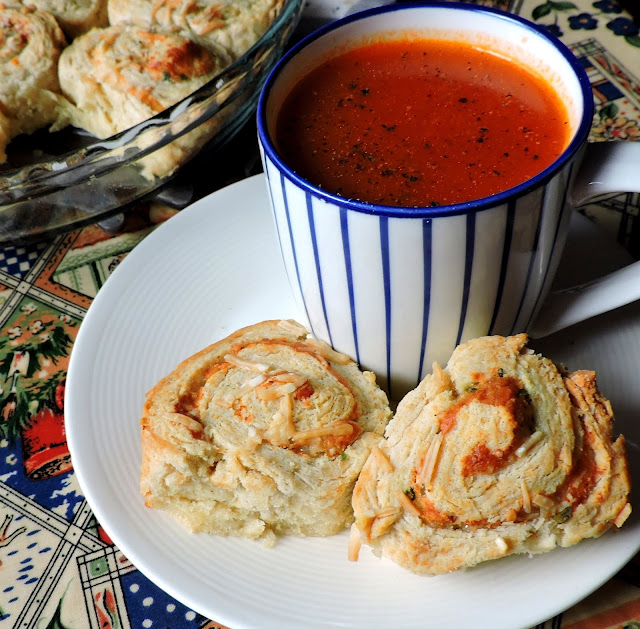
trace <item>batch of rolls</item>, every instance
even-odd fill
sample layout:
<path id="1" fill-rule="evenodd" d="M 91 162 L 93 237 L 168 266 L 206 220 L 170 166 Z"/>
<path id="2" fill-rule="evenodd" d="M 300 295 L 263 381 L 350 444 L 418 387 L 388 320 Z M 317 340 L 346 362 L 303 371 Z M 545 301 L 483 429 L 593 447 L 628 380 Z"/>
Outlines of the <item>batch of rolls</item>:
<path id="1" fill-rule="evenodd" d="M 530 349 L 526 335 L 484 337 L 459 345 L 444 368 L 436 364 L 423 381 L 403 398 L 393 412 L 373 373 L 362 371 L 352 359 L 310 336 L 305 328 L 293 320 L 263 321 L 238 331 L 185 360 L 148 392 L 141 420 L 142 457 L 141 492 L 148 507 L 168 512 L 192 531 L 248 537 L 272 546 L 281 535 L 326 536 L 345 531 L 345 559 L 357 561 L 363 544 L 417 574 L 438 575 L 517 553 L 536 554 L 571 545 L 622 525 L 631 513 L 629 471 L 623 436 L 613 436 L 613 410 L 598 388 L 594 371 L 569 371 Z"/>
<path id="2" fill-rule="evenodd" d="M 6 161 L 6 146 L 20 134 L 30 134 L 41 128 L 60 129 L 70 124 L 99 138 L 109 137 L 155 115 L 198 89 L 244 53 L 264 34 L 281 8 L 282 0 L 81 0 L 74 2 L 59 0 L 5 0 L 0 7 L 0 161 Z"/>

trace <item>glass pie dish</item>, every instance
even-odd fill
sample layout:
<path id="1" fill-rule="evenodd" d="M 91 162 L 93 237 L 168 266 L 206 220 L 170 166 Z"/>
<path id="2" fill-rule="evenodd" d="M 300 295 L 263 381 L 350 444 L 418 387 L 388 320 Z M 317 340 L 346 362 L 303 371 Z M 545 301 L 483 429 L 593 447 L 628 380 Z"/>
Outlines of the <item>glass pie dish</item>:
<path id="1" fill-rule="evenodd" d="M 193 94 L 153 117 L 102 141 L 77 129 L 67 129 L 53 133 L 45 131 L 19 138 L 8 148 L 9 161 L 0 172 L 0 244 L 15 243 L 37 239 L 99 221 L 126 210 L 130 206 L 159 192 L 183 166 L 204 148 L 213 156 L 234 137 L 254 113 L 260 90 L 268 74 L 280 56 L 301 15 L 304 0 L 285 0 L 282 9 L 268 30 L 250 50 Z"/>

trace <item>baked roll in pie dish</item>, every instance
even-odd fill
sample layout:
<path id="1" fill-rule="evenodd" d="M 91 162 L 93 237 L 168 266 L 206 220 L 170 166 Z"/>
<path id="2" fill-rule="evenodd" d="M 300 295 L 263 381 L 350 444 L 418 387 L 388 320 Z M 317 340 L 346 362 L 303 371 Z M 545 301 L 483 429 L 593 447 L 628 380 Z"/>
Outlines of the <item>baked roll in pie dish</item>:
<path id="1" fill-rule="evenodd" d="M 5 149 L 10 140 L 21 134 L 29 134 L 58 120 L 61 100 L 57 66 L 61 51 L 66 44 L 64 35 L 53 16 L 46 12 L 28 8 L 13 8 L 0 4 L 0 162 L 6 160 Z"/>
<path id="2" fill-rule="evenodd" d="M 108 15 L 110 24 L 119 24 L 126 23 L 180 34 L 214 51 L 222 50 L 229 54 L 232 60 L 238 59 L 264 34 L 282 8 L 283 0 L 136 0 L 109 0 Z"/>
<path id="3" fill-rule="evenodd" d="M 226 61 L 180 35 L 149 32 L 138 27 L 121 25 L 93 30 L 77 38 L 62 53 L 59 65 L 60 82 L 64 93 L 73 103 L 72 123 L 100 138 L 106 138 L 151 117 L 184 98 L 203 85 L 222 69 Z"/>
<path id="4" fill-rule="evenodd" d="M 108 25 L 107 12 L 107 0 L 65 0 L 22 0 L 22 4 L 26 6 L 32 6 L 52 14 L 68 37 L 72 39 L 89 30 L 96 27 L 103 27 Z"/>
<path id="5" fill-rule="evenodd" d="M 227 65 L 228 60 L 179 35 L 153 32 L 135 26 L 119 25 L 100 29 L 94 29 L 74 40 L 62 53 L 59 62 L 59 74 L 62 90 L 69 102 L 68 108 L 70 123 L 100 138 L 106 138 L 148 119 L 191 94 L 210 80 Z M 143 159 L 144 173 L 149 179 L 170 174 L 190 156 L 194 148 L 206 142 L 213 132 L 215 122 L 208 122 Z"/>
<path id="6" fill-rule="evenodd" d="M 354 483 L 371 449 L 380 441 L 391 414 L 385 393 L 376 385 L 373 374 L 361 371 L 352 360 L 309 336 L 305 328 L 291 320 L 262 322 L 238 331 L 187 359 L 148 392 L 141 422 L 142 453 L 141 492 L 148 507 L 165 510 L 193 531 L 248 537 L 274 543 L 276 535 L 323 536 L 338 533 L 353 521 L 351 499 Z"/>
<path id="7" fill-rule="evenodd" d="M 623 436 L 612 439 L 613 413 L 609 402 L 598 390 L 593 371 L 568 372 L 527 348 L 527 337 L 523 334 L 511 337 L 483 337 L 457 347 L 445 370 L 434 364 L 433 372 L 402 400 L 382 442 L 367 460 L 354 490 L 353 505 L 356 518 L 350 542 L 351 559 L 356 559 L 360 542 L 371 545 L 375 552 L 418 574 L 431 575 L 444 573 L 515 553 L 541 553 L 559 546 L 569 546 L 623 524 L 632 509 L 628 501 L 630 484 Z"/>

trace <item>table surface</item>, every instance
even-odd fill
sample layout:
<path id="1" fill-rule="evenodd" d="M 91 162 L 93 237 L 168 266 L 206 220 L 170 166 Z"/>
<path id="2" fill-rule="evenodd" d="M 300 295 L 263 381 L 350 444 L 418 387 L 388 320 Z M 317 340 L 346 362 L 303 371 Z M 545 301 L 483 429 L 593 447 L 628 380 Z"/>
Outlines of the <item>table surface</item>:
<path id="1" fill-rule="evenodd" d="M 0 248 L 0 629 L 18 628 L 59 629 L 157 627 L 210 629 L 222 626 L 193 612 L 155 586 L 116 548 L 91 512 L 74 475 L 64 431 L 64 384 L 71 350 L 85 312 L 116 265 L 155 227 L 179 211 L 156 202 L 141 204 L 125 216 L 41 242 Z M 584 63 L 592 84 L 596 108 L 591 140 L 640 140 L 640 31 L 633 17 L 640 14 L 640 0 L 487 0 L 478 4 L 491 4 L 537 22 L 564 41 Z M 640 557 L 636 557 L 608 583 L 572 608 L 538 626 L 542 629 L 571 628 L 575 629 L 640 628 Z M 175 188 L 190 190 L 195 198 L 260 171 L 254 128 L 250 122 L 227 150 L 215 180 L 211 180 L 209 155 L 198 159 L 175 181 Z M 622 194 L 580 209 L 636 257 L 640 259 L 640 194 Z M 340 17 L 356 3 L 309 0 L 298 35 L 317 23 Z M 478 626 L 487 626 L 488 619 L 478 619 Z"/>

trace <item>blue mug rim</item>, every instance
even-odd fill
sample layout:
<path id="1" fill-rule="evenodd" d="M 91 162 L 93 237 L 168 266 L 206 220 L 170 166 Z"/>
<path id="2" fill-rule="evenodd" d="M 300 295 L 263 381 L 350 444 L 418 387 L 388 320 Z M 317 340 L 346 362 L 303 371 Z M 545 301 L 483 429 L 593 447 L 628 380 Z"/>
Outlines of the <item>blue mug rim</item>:
<path id="1" fill-rule="evenodd" d="M 259 94 L 256 118 L 258 135 L 265 154 L 289 180 L 310 194 L 331 204 L 355 211 L 379 216 L 413 218 L 432 218 L 464 214 L 490 209 L 521 197 L 548 182 L 572 159 L 587 140 L 591 128 L 594 108 L 592 90 L 586 71 L 571 50 L 561 41 L 542 27 L 520 16 L 495 8 L 455 2 L 434 2 L 423 1 L 419 2 L 389 4 L 355 13 L 330 23 L 314 31 L 295 44 L 277 63 L 269 74 Z M 282 69 L 302 50 L 314 41 L 347 24 L 373 16 L 398 11 L 408 11 L 427 8 L 438 8 L 490 14 L 498 18 L 517 23 L 537 36 L 545 38 L 563 55 L 578 79 L 583 98 L 583 109 L 582 118 L 572 139 L 561 155 L 551 164 L 538 174 L 522 183 L 496 194 L 471 201 L 447 205 L 406 207 L 373 204 L 337 195 L 318 187 L 299 175 L 283 161 L 270 138 L 267 128 L 266 105 L 271 89 Z"/>

